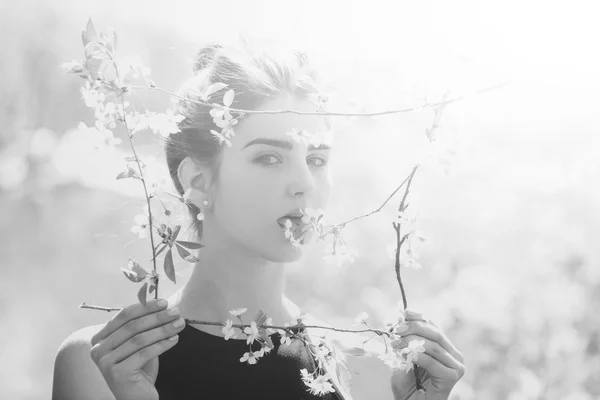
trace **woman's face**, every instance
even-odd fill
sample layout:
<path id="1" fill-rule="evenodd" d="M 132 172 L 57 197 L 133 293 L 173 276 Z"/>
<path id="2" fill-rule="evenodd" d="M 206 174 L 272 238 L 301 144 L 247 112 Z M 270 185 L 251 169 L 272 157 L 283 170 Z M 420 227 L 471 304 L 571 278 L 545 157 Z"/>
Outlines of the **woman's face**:
<path id="1" fill-rule="evenodd" d="M 298 142 L 285 133 L 301 128 L 312 133 L 327 132 L 329 128 L 324 117 L 289 114 L 259 114 L 250 115 L 236 126 L 231 148 L 224 145 L 217 185 L 213 194 L 213 218 L 223 236 L 220 240 L 231 241 L 264 258 L 276 262 L 295 261 L 301 257 L 304 245 L 296 247 L 286 238 L 278 220 L 285 215 L 296 213 L 305 208 L 325 209 L 329 199 L 331 186 L 328 165 L 331 149 L 331 141 L 316 147 L 302 141 Z M 271 110 L 290 109 L 302 111 L 315 111 L 315 105 L 309 101 L 280 96 L 264 104 L 259 110 Z M 309 240 L 315 233 L 308 233 L 305 243 Z"/>

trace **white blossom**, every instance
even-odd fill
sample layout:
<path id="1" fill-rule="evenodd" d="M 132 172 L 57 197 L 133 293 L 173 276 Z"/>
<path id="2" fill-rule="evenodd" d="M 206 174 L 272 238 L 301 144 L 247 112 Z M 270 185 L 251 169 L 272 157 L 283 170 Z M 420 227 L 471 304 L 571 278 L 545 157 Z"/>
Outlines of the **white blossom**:
<path id="1" fill-rule="evenodd" d="M 248 335 L 247 340 L 247 344 L 251 344 L 256 340 L 257 340 L 259 336 L 259 332 L 255 321 L 251 321 L 251 326 L 247 327 L 244 328 L 244 332 Z"/>
<path id="2" fill-rule="evenodd" d="M 239 317 L 247 311 L 247 308 L 238 308 L 236 309 L 230 310 L 229 312 L 231 315 Z"/>
<path id="3" fill-rule="evenodd" d="M 240 358 L 240 362 L 246 362 L 251 365 L 256 364 L 258 360 L 258 359 L 264 355 L 264 350 L 265 349 L 261 348 L 262 349 L 256 352 L 252 352 L 252 351 L 244 353 L 244 355 Z"/>
<path id="4" fill-rule="evenodd" d="M 236 336 L 235 329 L 232 325 L 233 323 L 231 319 L 227 319 L 226 323 L 222 329 L 222 333 L 224 334 L 224 338 L 225 340 L 229 340 L 231 338 L 235 338 Z"/>
<path id="5" fill-rule="evenodd" d="M 301 375 L 302 379 L 306 386 L 308 386 L 309 390 L 312 394 L 319 395 L 323 395 L 329 392 L 336 392 L 331 382 L 329 374 L 319 375 L 316 378 L 305 369 L 301 369 Z"/>

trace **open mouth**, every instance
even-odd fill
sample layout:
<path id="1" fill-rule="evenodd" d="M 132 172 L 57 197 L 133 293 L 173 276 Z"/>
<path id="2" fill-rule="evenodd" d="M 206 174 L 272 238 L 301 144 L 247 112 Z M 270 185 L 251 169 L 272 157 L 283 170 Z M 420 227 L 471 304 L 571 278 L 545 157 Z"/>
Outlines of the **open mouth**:
<path id="1" fill-rule="evenodd" d="M 302 221 L 302 216 L 285 216 L 278 219 L 277 221 L 281 228 L 285 231 L 290 230 L 294 240 L 298 241 L 299 244 L 304 244 L 306 235 L 311 229 L 311 225 Z M 291 226 L 289 229 L 286 225 L 286 220 L 290 220 Z"/>
<path id="2" fill-rule="evenodd" d="M 286 220 L 290 220 L 294 228 L 295 228 L 307 225 L 302 221 L 302 217 L 296 216 L 286 216 L 279 218 L 277 221 L 279 225 L 283 228 L 285 228 L 285 226 Z"/>

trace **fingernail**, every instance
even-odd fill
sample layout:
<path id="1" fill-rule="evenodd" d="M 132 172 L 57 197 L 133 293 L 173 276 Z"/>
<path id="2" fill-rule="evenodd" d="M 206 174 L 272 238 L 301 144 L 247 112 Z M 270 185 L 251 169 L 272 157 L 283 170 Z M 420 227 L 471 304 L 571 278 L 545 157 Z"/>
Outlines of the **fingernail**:
<path id="1" fill-rule="evenodd" d="M 175 316 L 180 314 L 180 310 L 176 307 L 173 307 L 167 311 L 167 315 L 171 316 Z"/>
<path id="2" fill-rule="evenodd" d="M 405 314 L 413 318 L 421 318 L 423 315 L 424 314 L 408 309 L 406 311 L 405 309 Z"/>
<path id="3" fill-rule="evenodd" d="M 168 305 L 168 301 L 165 299 L 160 299 L 157 303 L 158 306 L 160 307 L 164 307 Z"/>
<path id="4" fill-rule="evenodd" d="M 409 328 L 409 325 L 406 323 L 402 323 L 397 326 L 396 331 L 398 333 L 406 332 Z"/>
<path id="5" fill-rule="evenodd" d="M 185 323 L 184 319 L 182 318 L 181 318 L 177 320 L 173 323 L 173 325 L 175 328 L 179 328 L 183 326 Z"/>

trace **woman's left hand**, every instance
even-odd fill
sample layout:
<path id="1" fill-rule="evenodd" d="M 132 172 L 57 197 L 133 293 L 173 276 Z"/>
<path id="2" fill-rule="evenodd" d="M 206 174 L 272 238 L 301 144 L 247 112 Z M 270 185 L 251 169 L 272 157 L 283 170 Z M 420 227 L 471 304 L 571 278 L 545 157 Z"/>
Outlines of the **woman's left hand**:
<path id="1" fill-rule="evenodd" d="M 408 310 L 405 311 L 406 321 L 397 327 L 396 332 L 401 335 L 404 348 L 412 340 L 424 341 L 425 353 L 419 353 L 416 363 L 420 369 L 426 371 L 425 377 L 429 379 L 427 385 L 422 378 L 427 395 L 426 399 L 447 399 L 454 385 L 461 379 L 465 372 L 464 357 L 450 341 L 443 331 L 430 321 L 425 319 L 422 314 Z M 392 389 L 396 399 L 406 399 L 416 384 L 414 371 L 402 372 L 395 373 L 392 377 Z"/>

